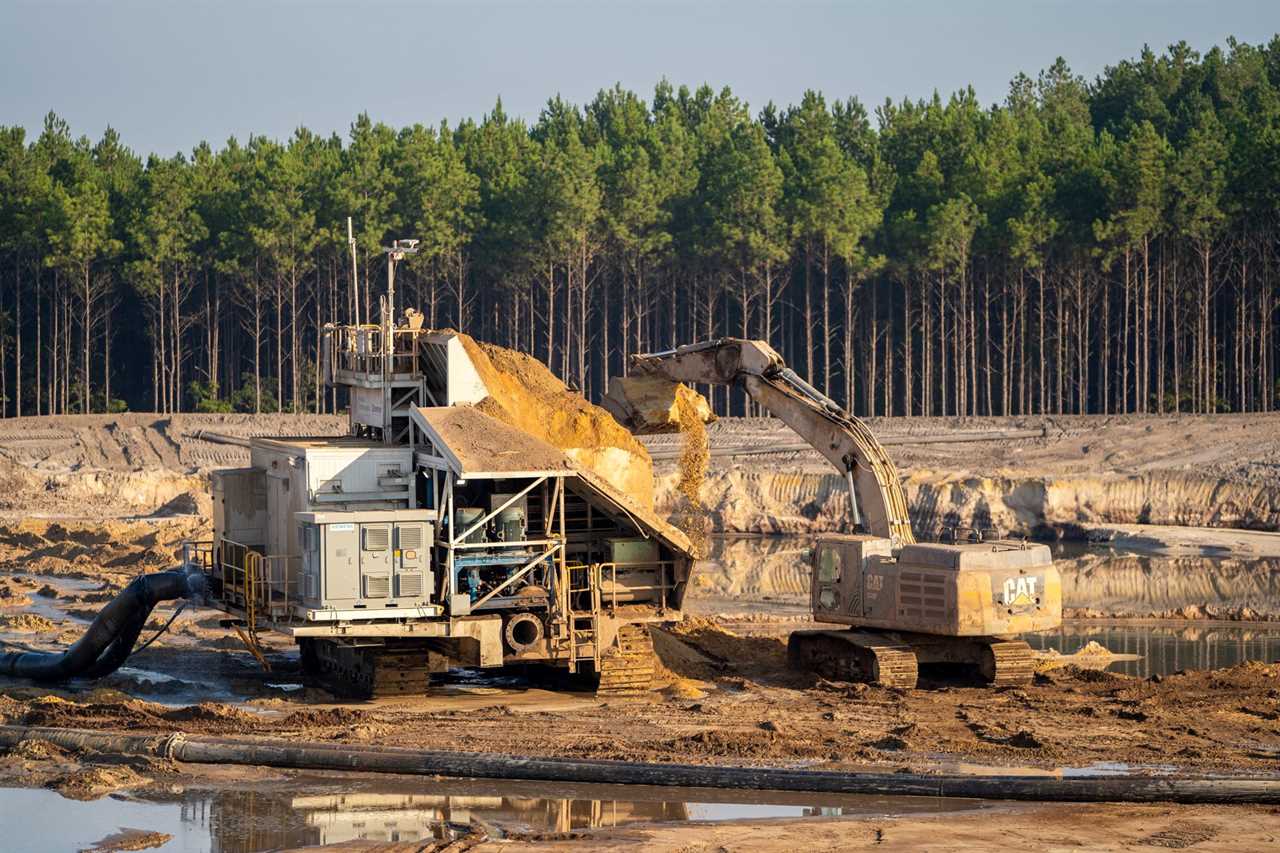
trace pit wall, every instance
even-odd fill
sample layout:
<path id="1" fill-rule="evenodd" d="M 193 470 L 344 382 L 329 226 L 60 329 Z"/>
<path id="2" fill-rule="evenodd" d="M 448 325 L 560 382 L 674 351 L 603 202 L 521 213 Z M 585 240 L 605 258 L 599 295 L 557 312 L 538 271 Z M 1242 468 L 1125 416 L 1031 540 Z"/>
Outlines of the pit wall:
<path id="1" fill-rule="evenodd" d="M 1246 483 L 1172 472 L 1154 472 L 1145 474 L 1048 477 L 982 477 L 913 470 L 904 480 L 914 526 L 923 539 L 935 536 L 944 526 L 994 527 L 1005 533 L 1083 538 L 1083 525 L 1094 523 L 1228 527 L 1275 531 L 1280 528 L 1280 483 Z M 713 530 L 728 533 L 808 533 L 840 531 L 849 515 L 849 498 L 843 477 L 821 471 L 761 471 L 739 466 L 709 471 L 701 493 Z M 670 513 L 675 509 L 677 474 L 663 471 L 656 479 L 655 500 L 659 512 Z"/>

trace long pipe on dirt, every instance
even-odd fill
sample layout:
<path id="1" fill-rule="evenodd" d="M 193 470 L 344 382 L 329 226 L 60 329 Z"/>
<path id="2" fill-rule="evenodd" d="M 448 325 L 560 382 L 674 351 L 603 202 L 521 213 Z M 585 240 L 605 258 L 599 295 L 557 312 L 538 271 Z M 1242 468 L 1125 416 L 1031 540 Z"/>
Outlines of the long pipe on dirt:
<path id="1" fill-rule="evenodd" d="M 114 672 L 129 656 L 155 605 L 161 601 L 182 598 L 200 598 L 204 590 L 204 576 L 195 567 L 142 575 L 136 578 L 102 608 L 81 637 L 67 650 L 60 652 L 0 652 L 0 674 L 44 682 L 55 682 L 77 677 L 97 678 Z"/>
<path id="2" fill-rule="evenodd" d="M 152 757 L 193 763 L 234 764 L 312 770 L 375 772 L 448 777 L 827 793 L 954 797 L 1014 800 L 1087 802 L 1280 803 L 1280 779 L 1119 776 L 984 776 L 957 774 L 871 773 L 748 767 L 735 767 L 527 757 L 273 739 L 237 740 L 184 734 L 144 735 L 62 728 L 0 726 L 0 746 L 12 747 L 25 740 L 44 740 L 68 750 L 92 749 L 98 753 Z"/>
<path id="3" fill-rule="evenodd" d="M 190 434 L 192 438 L 208 442 L 238 446 L 247 448 L 251 446 L 251 440 L 248 438 L 229 435 L 209 430 L 199 429 Z"/>

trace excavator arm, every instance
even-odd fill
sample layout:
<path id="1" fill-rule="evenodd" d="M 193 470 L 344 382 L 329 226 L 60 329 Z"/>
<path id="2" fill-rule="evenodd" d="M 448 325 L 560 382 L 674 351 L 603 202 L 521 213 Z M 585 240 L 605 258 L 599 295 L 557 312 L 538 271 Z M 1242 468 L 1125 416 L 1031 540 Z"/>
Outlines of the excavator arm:
<path id="1" fill-rule="evenodd" d="M 798 376 L 765 341 L 723 338 L 656 353 L 632 355 L 631 362 L 634 373 L 661 377 L 674 382 L 732 385 L 739 382 L 754 401 L 782 420 L 846 476 L 851 495 L 855 524 L 861 523 L 868 533 L 890 539 L 895 548 L 915 542 L 905 497 L 896 468 L 868 427 Z"/>

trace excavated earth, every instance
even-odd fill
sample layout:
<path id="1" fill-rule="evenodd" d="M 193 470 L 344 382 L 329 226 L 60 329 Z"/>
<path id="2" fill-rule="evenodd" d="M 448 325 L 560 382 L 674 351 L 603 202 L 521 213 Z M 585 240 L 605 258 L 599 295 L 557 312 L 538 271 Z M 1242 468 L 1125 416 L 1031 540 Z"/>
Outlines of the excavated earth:
<path id="1" fill-rule="evenodd" d="M 1135 524 L 1280 530 L 1280 415 L 1179 416 L 1077 416 L 991 419 L 957 418 L 869 419 L 871 430 L 882 439 L 902 474 L 916 532 L 928 536 L 947 526 L 994 527 L 1003 532 L 1082 537 L 1095 525 Z M 798 438 L 776 419 L 724 419 L 709 425 L 713 460 L 702 495 L 716 529 L 728 532 L 799 533 L 839 530 L 850 511 L 843 477 L 813 451 L 792 449 Z M 658 506 L 673 504 L 678 473 L 663 450 L 674 446 L 679 437 L 653 435 L 644 440 L 654 455 L 669 461 L 659 465 Z M 947 444 L 946 437 L 1013 431 L 1041 431 L 1041 436 Z M 749 449 L 750 455 L 717 455 L 717 448 Z"/>
<path id="2" fill-rule="evenodd" d="M 785 635 L 804 622 L 803 544 L 798 540 L 734 540 L 698 568 L 686 622 L 656 630 L 661 679 L 646 696 L 604 701 L 509 674 L 450 677 L 422 697 L 344 703 L 302 678 L 293 646 L 267 633 L 270 672 L 264 672 L 212 610 L 187 609 L 158 640 L 108 679 L 53 688 L 0 679 L 0 723 L 397 744 L 524 755 L 936 772 L 980 765 L 1040 772 L 1120 764 L 1140 773 L 1274 774 L 1280 747 L 1280 665 L 1268 660 L 1144 679 L 1069 667 L 1043 674 L 1025 688 L 989 690 L 956 677 L 927 675 L 920 690 L 907 692 L 823 680 L 786 669 Z M 980 523 L 1011 530 L 1096 538 L 1153 537 L 1161 563 L 1139 553 L 1101 565 L 1089 553 L 1059 563 L 1090 606 L 1075 616 L 1154 615 L 1236 584 L 1251 609 L 1234 618 L 1258 618 L 1280 594 L 1266 558 L 1274 541 L 1206 531 L 1165 535 L 1153 524 L 1276 528 L 1280 518 L 1280 419 L 1249 416 L 873 422 L 904 474 L 919 526 Z M 247 450 L 227 438 L 341 433 L 345 419 L 326 416 L 121 415 L 0 421 L 0 641 L 17 648 L 57 649 L 74 642 L 100 607 L 137 573 L 172 566 L 184 540 L 207 538 L 207 472 L 247 463 Z M 884 843 L 956 850 L 1042 847 L 1264 849 L 1280 836 L 1273 808 L 1039 806 L 940 820 L 928 817 L 639 827 L 521 839 L 534 849 L 860 849 Z M 712 460 L 701 492 L 716 531 L 809 533 L 839 529 L 848 505 L 842 483 L 773 420 L 727 420 L 708 426 Z M 164 762 L 115 760 L 28 742 L 0 756 L 0 784 L 51 787 L 72 798 L 187 785 L 208 771 Z M 674 508 L 681 436 L 645 438 L 658 470 L 658 510 Z M 898 443 L 947 433 L 1042 428 L 1046 436 L 950 445 Z M 166 604 L 154 613 L 148 631 L 161 629 L 173 611 Z M 769 453 L 732 457 L 725 447 L 777 448 Z"/>

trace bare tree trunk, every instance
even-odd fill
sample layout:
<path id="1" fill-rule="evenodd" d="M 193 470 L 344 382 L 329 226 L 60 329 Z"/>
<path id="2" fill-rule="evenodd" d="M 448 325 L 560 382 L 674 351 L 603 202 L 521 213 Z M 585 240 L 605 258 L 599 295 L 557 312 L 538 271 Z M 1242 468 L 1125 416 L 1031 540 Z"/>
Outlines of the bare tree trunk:
<path id="1" fill-rule="evenodd" d="M 823 393 L 830 397 L 831 352 L 830 307 L 830 247 L 828 241 L 824 239 L 822 262 L 823 266 L 822 317 L 823 343 Z"/>
<path id="2" fill-rule="evenodd" d="M 812 241 L 806 241 L 804 256 L 804 277 L 803 281 L 804 293 L 804 328 L 806 380 L 812 383 L 814 378 L 813 322 L 811 268 L 812 264 Z M 849 387 L 846 393 L 852 393 Z M 846 350 L 846 358 L 849 356 Z M 846 339 L 848 334 L 846 329 Z M 848 313 L 846 309 L 846 318 Z"/>

